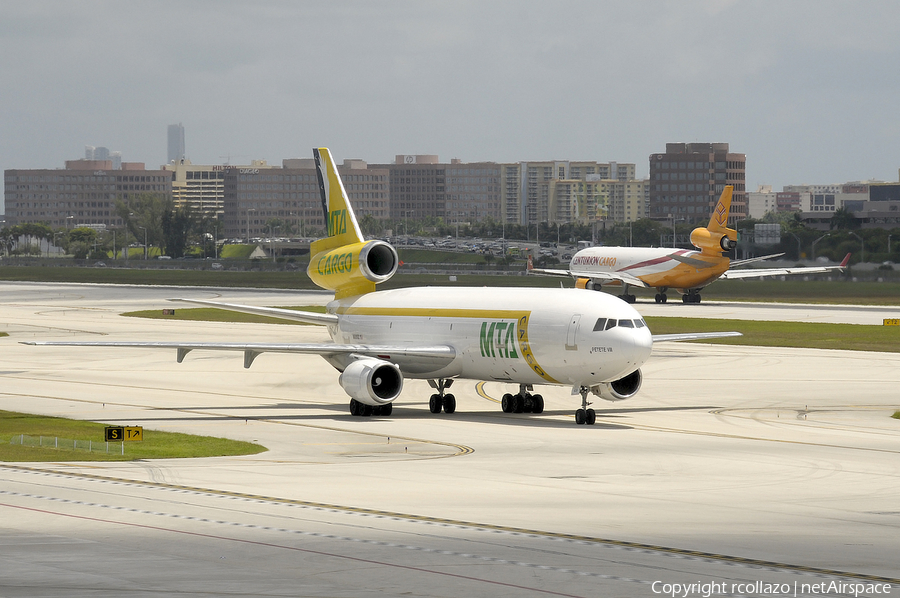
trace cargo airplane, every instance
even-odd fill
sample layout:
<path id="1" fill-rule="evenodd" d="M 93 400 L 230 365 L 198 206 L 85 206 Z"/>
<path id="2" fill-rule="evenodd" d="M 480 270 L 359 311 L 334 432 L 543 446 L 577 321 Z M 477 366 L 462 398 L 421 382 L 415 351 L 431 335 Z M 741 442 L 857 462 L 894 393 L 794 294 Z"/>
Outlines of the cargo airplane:
<path id="1" fill-rule="evenodd" d="M 457 399 L 447 391 L 457 378 L 518 384 L 518 393 L 502 395 L 502 411 L 540 413 L 545 409 L 542 395 L 532 393 L 535 385 L 565 385 L 581 396 L 581 407 L 575 413 L 576 424 L 594 424 L 596 415 L 588 400 L 589 394 L 614 402 L 633 397 L 642 385 L 641 367 L 650 355 L 654 341 L 687 340 L 740 335 L 732 332 L 652 336 L 643 319 L 631 306 L 613 296 L 580 289 L 423 287 L 376 291 L 376 284 L 388 280 L 400 266 L 397 251 L 383 240 L 364 240 L 329 149 L 314 149 L 317 175 L 327 226 L 327 236 L 311 244 L 308 274 L 318 286 L 336 292 L 324 313 L 183 299 L 178 301 L 326 326 L 333 343 L 160 342 L 30 342 L 25 344 L 176 349 L 179 364 L 193 350 L 242 351 L 247 369 L 264 352 L 318 354 L 340 372 L 339 383 L 350 398 L 349 409 L 353 416 L 390 415 L 406 378 L 426 379 L 435 391 L 428 399 L 431 413 L 454 413 Z"/>
<path id="2" fill-rule="evenodd" d="M 655 288 L 657 292 L 655 298 L 656 303 L 667 303 L 667 291 L 675 289 L 682 294 L 683 303 L 701 303 L 700 291 L 706 286 L 718 279 L 754 278 L 768 276 L 818 273 L 845 268 L 849 260 L 849 253 L 839 265 L 785 268 L 735 269 L 736 267 L 783 255 L 778 254 L 737 261 L 732 261 L 724 254 L 737 246 L 737 230 L 726 227 L 734 187 L 725 186 L 707 226 L 694 229 L 690 235 L 691 243 L 699 250 L 660 248 L 592 247 L 581 250 L 572 257 L 568 270 L 533 268 L 529 260 L 529 273 L 573 277 L 578 288 L 601 290 L 602 285 L 623 286 L 621 299 L 633 304 L 637 298 L 628 292 L 630 287 Z"/>

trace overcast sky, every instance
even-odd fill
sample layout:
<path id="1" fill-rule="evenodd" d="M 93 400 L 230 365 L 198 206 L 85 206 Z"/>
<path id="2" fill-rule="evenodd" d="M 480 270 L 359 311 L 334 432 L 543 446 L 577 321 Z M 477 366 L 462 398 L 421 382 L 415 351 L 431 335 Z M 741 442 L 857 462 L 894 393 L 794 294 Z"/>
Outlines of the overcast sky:
<path id="1" fill-rule="evenodd" d="M 372 163 L 392 161 L 396 154 L 437 154 L 442 161 L 598 160 L 636 163 L 639 176 L 647 176 L 649 154 L 664 151 L 666 142 L 729 142 L 732 151 L 747 154 L 747 187 L 876 179 L 897 181 L 900 164 L 900 3 L 893 1 L 678 0 L 674 1 L 415 1 L 155 2 L 24 2 L 0 0 L 1 166 L 5 168 L 61 168 L 65 160 L 83 157 L 85 145 L 105 146 L 153 169 L 166 162 L 166 125 L 184 123 L 188 158 L 198 164 L 245 163 L 258 158 L 280 165 L 283 158 L 310 157 L 312 146 L 329 146 L 338 160 L 357 157 Z"/>

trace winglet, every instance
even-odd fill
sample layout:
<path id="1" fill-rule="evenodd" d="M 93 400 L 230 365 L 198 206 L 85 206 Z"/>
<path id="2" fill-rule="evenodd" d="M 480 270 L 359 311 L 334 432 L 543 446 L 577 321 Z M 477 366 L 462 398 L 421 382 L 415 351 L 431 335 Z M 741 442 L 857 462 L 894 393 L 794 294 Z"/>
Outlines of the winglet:
<path id="1" fill-rule="evenodd" d="M 844 268 L 848 265 L 851 255 L 851 253 L 847 253 L 845 257 L 840 264 L 840 268 Z"/>
<path id="2" fill-rule="evenodd" d="M 711 232 L 726 232 L 728 229 L 728 218 L 733 192 L 733 186 L 727 184 L 723 190 L 708 223 L 707 229 Z"/>
<path id="3" fill-rule="evenodd" d="M 312 243 L 311 255 L 329 249 L 363 242 L 364 239 L 351 206 L 346 192 L 330 152 L 328 148 L 314 148 L 314 154 L 319 188 L 327 231 L 327 236 Z"/>

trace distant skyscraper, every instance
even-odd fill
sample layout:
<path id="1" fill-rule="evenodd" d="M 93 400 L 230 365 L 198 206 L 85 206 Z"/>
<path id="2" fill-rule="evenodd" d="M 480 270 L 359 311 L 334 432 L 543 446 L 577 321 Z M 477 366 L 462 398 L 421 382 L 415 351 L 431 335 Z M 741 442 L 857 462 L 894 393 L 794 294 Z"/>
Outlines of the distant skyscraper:
<path id="1" fill-rule="evenodd" d="M 182 123 L 174 124 L 168 126 L 168 143 L 167 162 L 170 163 L 174 161 L 177 162 L 181 160 L 185 157 L 185 143 L 184 128 Z"/>

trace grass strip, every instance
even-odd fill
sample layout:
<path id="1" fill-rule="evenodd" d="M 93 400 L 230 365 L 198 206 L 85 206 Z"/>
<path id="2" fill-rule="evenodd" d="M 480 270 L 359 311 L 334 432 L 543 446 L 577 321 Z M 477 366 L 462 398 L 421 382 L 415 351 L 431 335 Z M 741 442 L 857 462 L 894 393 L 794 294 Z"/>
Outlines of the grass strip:
<path id="1" fill-rule="evenodd" d="M 257 454 L 268 449 L 258 444 L 212 437 L 166 432 L 144 429 L 144 441 L 124 443 L 124 456 L 113 451 L 109 454 L 82 450 L 66 450 L 47 447 L 32 447 L 10 444 L 12 437 L 20 435 L 64 438 L 81 442 L 90 440 L 98 444 L 103 444 L 105 426 L 109 424 L 5 411 L 0 411 L 0 461 L 9 462 L 78 461 L 129 461 L 139 459 L 190 458 Z M 121 443 L 110 443 L 111 447 L 121 450 Z"/>
<path id="2" fill-rule="evenodd" d="M 180 308 L 174 310 L 174 314 L 164 314 L 162 310 L 144 310 L 122 313 L 123 316 L 165 320 L 186 321 L 195 321 L 255 323 L 276 324 L 311 325 L 306 323 L 278 318 L 225 310 L 217 308 Z M 325 313 L 325 306 L 302 306 L 300 307 L 280 307 L 286 309 L 319 313 Z"/>
<path id="3" fill-rule="evenodd" d="M 646 317 L 645 320 L 654 334 L 668 334 L 693 332 L 739 331 L 743 337 L 705 340 L 701 342 L 720 344 L 828 349 L 888 352 L 900 352 L 900 329 L 892 326 L 769 321 L 758 321 L 669 317 Z"/>

